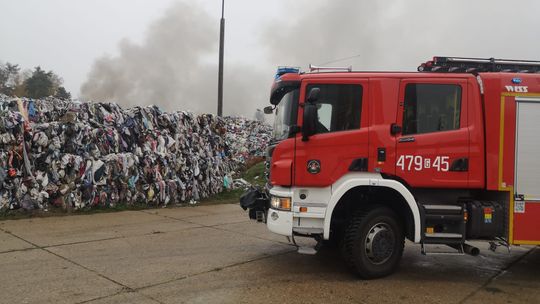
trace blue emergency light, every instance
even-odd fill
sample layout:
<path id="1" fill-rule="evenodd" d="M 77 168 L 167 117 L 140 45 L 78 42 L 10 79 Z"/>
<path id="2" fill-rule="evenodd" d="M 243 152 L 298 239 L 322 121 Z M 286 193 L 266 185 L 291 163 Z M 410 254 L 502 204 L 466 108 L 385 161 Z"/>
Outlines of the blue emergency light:
<path id="1" fill-rule="evenodd" d="M 283 75 L 289 73 L 293 73 L 297 74 L 300 72 L 300 68 L 298 67 L 293 67 L 281 66 L 279 67 L 278 68 L 275 77 L 276 80 L 280 78 Z"/>

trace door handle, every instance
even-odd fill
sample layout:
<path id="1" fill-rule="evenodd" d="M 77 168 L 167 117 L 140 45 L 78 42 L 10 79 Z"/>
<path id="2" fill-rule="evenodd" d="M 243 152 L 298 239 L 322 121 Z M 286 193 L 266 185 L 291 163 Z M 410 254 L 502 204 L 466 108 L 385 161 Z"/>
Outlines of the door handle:
<path id="1" fill-rule="evenodd" d="M 398 142 L 400 143 L 415 142 L 415 137 L 403 137 L 399 138 Z"/>
<path id="2" fill-rule="evenodd" d="M 395 123 L 392 123 L 390 129 L 391 136 L 392 135 L 396 135 L 402 132 L 402 127 Z"/>
<path id="3" fill-rule="evenodd" d="M 469 167 L 469 159 L 467 158 L 458 158 L 453 161 L 449 170 L 449 171 L 456 172 L 467 172 Z"/>

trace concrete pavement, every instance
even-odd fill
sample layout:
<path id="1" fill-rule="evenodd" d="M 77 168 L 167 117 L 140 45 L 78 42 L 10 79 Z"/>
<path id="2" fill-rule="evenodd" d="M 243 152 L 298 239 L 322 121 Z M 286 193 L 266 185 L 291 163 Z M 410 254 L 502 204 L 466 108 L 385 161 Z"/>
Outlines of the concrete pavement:
<path id="1" fill-rule="evenodd" d="M 514 247 L 510 253 L 500 247 L 496 253 L 489 252 L 485 243 L 476 244 L 482 249 L 480 257 L 460 256 L 422 256 L 417 245 L 407 244 L 401 267 L 396 274 L 380 280 L 362 281 L 350 273 L 333 250 L 323 250 L 316 256 L 301 256 L 282 238 L 267 232 L 264 225 L 250 222 L 238 205 L 214 205 L 206 206 L 99 214 L 13 220 L 0 222 L 0 303 L 330 303 L 411 303 L 421 301 L 425 303 L 540 303 L 540 250 L 530 247 Z"/>

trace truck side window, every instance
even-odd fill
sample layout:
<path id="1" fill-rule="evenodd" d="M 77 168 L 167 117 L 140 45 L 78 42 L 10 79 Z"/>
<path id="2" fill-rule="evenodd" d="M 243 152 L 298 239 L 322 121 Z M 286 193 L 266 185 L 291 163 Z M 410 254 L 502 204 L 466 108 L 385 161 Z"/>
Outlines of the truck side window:
<path id="1" fill-rule="evenodd" d="M 313 88 L 318 87 L 321 91 L 317 102 L 318 114 L 318 118 L 317 133 L 322 133 L 343 131 L 356 129 L 360 129 L 360 123 L 362 103 L 362 94 L 363 90 L 361 85 L 351 84 L 320 84 L 316 85 L 307 85 L 307 93 Z"/>
<path id="2" fill-rule="evenodd" d="M 461 97 L 462 91 L 460 85 L 444 84 L 408 84 L 405 89 L 405 95 L 403 117 L 403 135 L 428 133 L 452 130 L 456 130 L 460 128 Z"/>

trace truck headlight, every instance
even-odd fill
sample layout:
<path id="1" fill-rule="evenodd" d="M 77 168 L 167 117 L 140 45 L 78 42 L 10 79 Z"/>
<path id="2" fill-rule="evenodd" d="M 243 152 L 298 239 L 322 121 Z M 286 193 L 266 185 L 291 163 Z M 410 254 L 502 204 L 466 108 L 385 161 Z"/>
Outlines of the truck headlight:
<path id="1" fill-rule="evenodd" d="M 289 197 L 282 197 L 272 196 L 270 202 L 271 208 L 280 210 L 291 211 L 291 198 Z"/>

